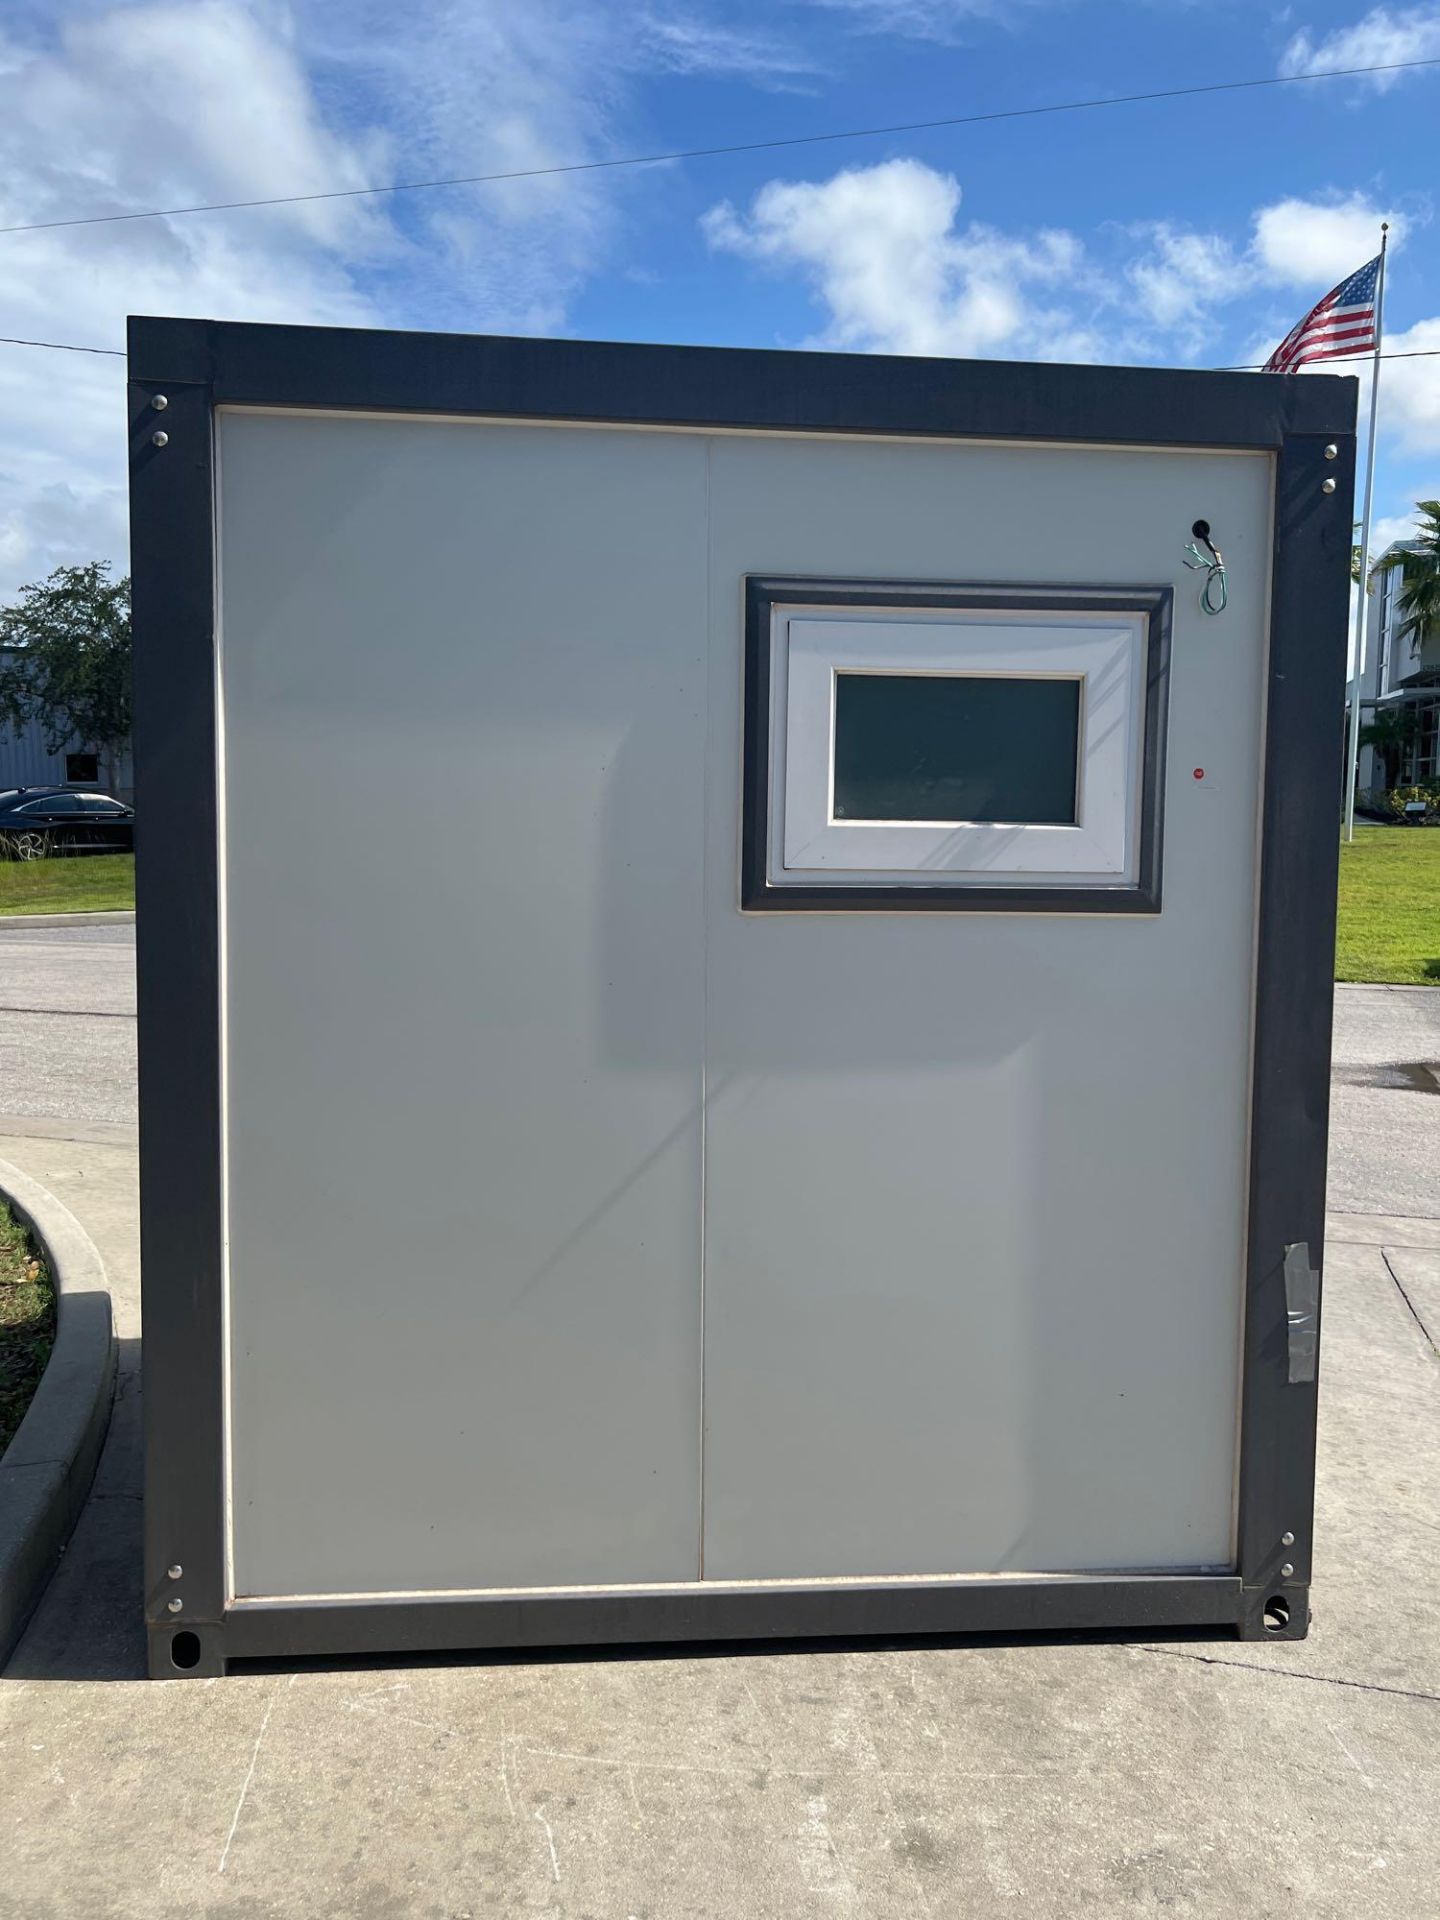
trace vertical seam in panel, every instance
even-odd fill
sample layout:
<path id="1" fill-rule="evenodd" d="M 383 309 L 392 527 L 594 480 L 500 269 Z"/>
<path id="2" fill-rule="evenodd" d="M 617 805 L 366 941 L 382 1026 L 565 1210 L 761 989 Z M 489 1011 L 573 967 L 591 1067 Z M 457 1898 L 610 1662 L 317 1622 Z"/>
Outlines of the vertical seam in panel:
<path id="1" fill-rule="evenodd" d="M 713 539 L 711 509 L 713 438 L 705 438 L 704 532 L 705 546 L 702 631 L 704 643 L 699 684 L 704 702 L 704 750 L 702 756 L 701 882 L 702 890 L 702 1014 L 700 1064 L 699 1150 L 700 1158 L 699 1205 L 699 1406 L 697 1578 L 704 1579 L 705 1548 L 706 1416 L 706 1273 L 708 1229 L 708 1075 L 710 920 L 709 912 L 711 745 L 711 675 L 712 565 Z"/>

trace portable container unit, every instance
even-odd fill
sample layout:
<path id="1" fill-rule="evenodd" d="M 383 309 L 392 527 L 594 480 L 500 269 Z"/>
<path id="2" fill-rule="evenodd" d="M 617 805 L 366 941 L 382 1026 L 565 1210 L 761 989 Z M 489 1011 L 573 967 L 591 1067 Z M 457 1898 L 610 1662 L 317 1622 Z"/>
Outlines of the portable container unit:
<path id="1" fill-rule="evenodd" d="M 133 556 L 141 819 L 139 937 L 149 1632 L 155 1673 L 212 1673 L 247 1657 L 791 1636 L 1202 1626 L 1295 1636 L 1307 1629 L 1336 848 L 1356 383 L 1350 380 L 349 332 L 152 319 L 131 323 Z"/>

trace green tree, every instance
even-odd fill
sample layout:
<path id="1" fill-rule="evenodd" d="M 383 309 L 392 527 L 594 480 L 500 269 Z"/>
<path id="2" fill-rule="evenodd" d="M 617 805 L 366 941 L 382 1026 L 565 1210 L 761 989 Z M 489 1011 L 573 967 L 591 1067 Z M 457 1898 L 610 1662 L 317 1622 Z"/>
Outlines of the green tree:
<path id="1" fill-rule="evenodd" d="M 1405 554 L 1400 561 L 1404 586 L 1399 602 L 1399 611 L 1404 616 L 1396 637 L 1410 639 L 1417 649 L 1427 630 L 1440 623 L 1440 501 L 1430 500 L 1417 503 L 1417 510 L 1421 523 L 1416 550 Z"/>
<path id="2" fill-rule="evenodd" d="M 18 729 L 37 719 L 45 731 L 47 750 L 54 754 L 73 742 L 97 755 L 107 784 L 113 784 L 116 760 L 131 732 L 131 630 L 129 578 L 111 581 L 109 562 L 58 567 L 44 582 L 24 586 L 16 603 L 0 610 L 0 645 L 16 649 L 0 667 L 0 724 Z"/>
<path id="3" fill-rule="evenodd" d="M 1382 784 L 1387 790 L 1395 787 L 1398 782 L 1401 760 L 1406 747 L 1415 737 L 1419 720 L 1413 710 L 1402 706 L 1389 706 L 1378 709 L 1371 720 L 1362 725 L 1359 736 L 1359 744 L 1373 749 L 1380 760 L 1384 776 Z"/>

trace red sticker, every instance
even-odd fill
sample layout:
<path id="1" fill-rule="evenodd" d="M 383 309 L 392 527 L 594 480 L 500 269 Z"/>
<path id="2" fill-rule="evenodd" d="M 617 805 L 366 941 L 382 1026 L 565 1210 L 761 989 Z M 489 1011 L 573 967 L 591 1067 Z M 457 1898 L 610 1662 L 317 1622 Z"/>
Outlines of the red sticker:
<path id="1" fill-rule="evenodd" d="M 1204 769 L 1201 767 L 1196 767 L 1193 771 L 1193 778 L 1198 781 L 1204 778 Z"/>

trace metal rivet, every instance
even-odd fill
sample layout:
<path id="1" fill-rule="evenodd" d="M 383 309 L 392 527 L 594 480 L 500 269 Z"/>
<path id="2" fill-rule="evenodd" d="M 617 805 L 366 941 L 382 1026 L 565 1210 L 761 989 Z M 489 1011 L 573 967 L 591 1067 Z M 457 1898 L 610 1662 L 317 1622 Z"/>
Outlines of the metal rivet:
<path id="1" fill-rule="evenodd" d="M 183 1567 L 178 1563 L 170 1566 L 167 1570 L 167 1577 L 173 1581 L 178 1580 L 182 1577 L 183 1571 Z"/>
<path id="2" fill-rule="evenodd" d="M 1288 1578 L 1293 1576 L 1295 1570 L 1293 1564 L 1287 1562 L 1283 1564 L 1280 1569 L 1281 1578 Z"/>
<path id="3" fill-rule="evenodd" d="M 178 1596 L 171 1599 L 167 1604 L 167 1609 L 173 1614 L 180 1613 L 183 1609 L 183 1600 Z"/>
<path id="4" fill-rule="evenodd" d="M 1325 446 L 1324 451 L 1324 457 L 1328 460 L 1335 460 L 1338 456 L 1338 446 L 1332 443 Z"/>
<path id="5" fill-rule="evenodd" d="M 158 448 L 162 448 L 168 444 L 168 434 L 162 430 L 157 430 L 151 436 L 152 444 Z"/>
<path id="6" fill-rule="evenodd" d="M 1288 1547 L 1294 1544 L 1296 1536 L 1293 1532 L 1288 1530 L 1281 1535 L 1281 1545 Z"/>
<path id="7" fill-rule="evenodd" d="M 1325 479 L 1322 483 L 1322 492 L 1328 494 L 1332 494 L 1336 491 L 1337 481 L 1332 477 Z"/>
<path id="8" fill-rule="evenodd" d="M 164 411 L 169 405 L 168 397 L 164 393 L 153 395 L 151 404 L 156 411 Z M 1333 457 L 1335 449 L 1331 448 L 1327 450 L 1327 457 Z"/>

